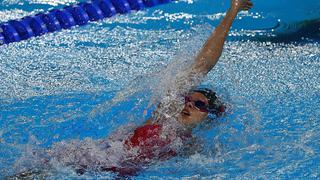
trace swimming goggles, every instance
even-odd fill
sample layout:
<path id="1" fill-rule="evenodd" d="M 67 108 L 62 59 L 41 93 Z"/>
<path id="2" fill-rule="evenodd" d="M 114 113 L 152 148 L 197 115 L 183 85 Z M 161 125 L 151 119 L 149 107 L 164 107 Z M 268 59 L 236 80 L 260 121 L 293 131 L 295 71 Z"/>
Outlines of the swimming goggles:
<path id="1" fill-rule="evenodd" d="M 189 103 L 190 102 L 193 104 L 196 109 L 202 112 L 209 112 L 209 105 L 204 102 L 205 101 L 197 100 L 195 101 L 190 98 L 192 97 L 186 96 L 185 97 L 185 104 Z"/>

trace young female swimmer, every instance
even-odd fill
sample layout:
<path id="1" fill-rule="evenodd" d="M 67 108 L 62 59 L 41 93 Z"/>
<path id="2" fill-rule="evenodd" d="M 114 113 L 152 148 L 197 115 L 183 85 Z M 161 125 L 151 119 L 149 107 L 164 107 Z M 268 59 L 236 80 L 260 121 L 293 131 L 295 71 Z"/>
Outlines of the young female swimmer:
<path id="1" fill-rule="evenodd" d="M 184 106 L 180 112 L 175 116 L 176 124 L 173 129 L 166 129 L 167 119 L 163 116 L 153 118 L 149 120 L 143 125 L 137 128 L 127 137 L 123 141 L 124 146 L 123 147 L 127 154 L 125 161 L 121 162 L 121 166 L 101 166 L 101 170 L 117 172 L 121 175 L 134 175 L 145 165 L 156 160 L 161 160 L 170 158 L 179 154 L 181 147 L 172 147 L 177 145 L 178 140 L 182 146 L 187 146 L 188 142 L 192 137 L 192 128 L 203 121 L 207 117 L 209 113 L 213 113 L 218 116 L 226 109 L 216 96 L 214 92 L 209 89 L 196 89 L 194 90 L 189 90 L 187 94 L 185 94 L 185 101 Z M 222 53 L 224 43 L 233 22 L 240 11 L 245 10 L 249 10 L 253 5 L 251 0 L 231 0 L 231 6 L 220 24 L 215 29 L 204 45 L 191 66 L 191 70 L 187 75 L 193 76 L 192 74 L 206 75 L 215 65 Z M 162 111 L 154 113 L 161 113 Z M 170 123 L 175 123 L 171 121 Z"/>
<path id="2" fill-rule="evenodd" d="M 100 171 L 111 171 L 117 173 L 121 176 L 135 175 L 146 165 L 159 160 L 164 160 L 180 154 L 182 149 L 186 147 L 192 138 L 192 128 L 203 121 L 211 113 L 215 114 L 218 116 L 223 112 L 225 108 L 216 96 L 214 92 L 209 89 L 200 89 L 190 90 L 190 88 L 184 96 L 185 101 L 181 111 L 175 114 L 174 121 L 167 121 L 166 116 L 156 116 L 149 120 L 143 125 L 137 128 L 127 136 L 121 139 L 121 150 L 109 148 L 109 145 L 105 145 L 105 150 L 109 160 L 92 159 L 88 160 L 83 163 L 76 161 L 64 163 L 75 168 L 80 175 L 93 167 L 86 162 L 94 162 L 96 169 Z M 240 11 L 245 10 L 249 10 L 253 5 L 251 0 L 231 0 L 231 5 L 225 16 L 219 25 L 215 29 L 205 43 L 192 64 L 190 70 L 186 76 L 192 77 L 196 74 L 204 76 L 214 67 L 222 53 L 224 43 L 233 22 Z M 27 171 L 15 176 L 22 178 L 32 176 L 39 173 L 33 171 Z M 154 114 L 161 114 L 161 103 Z M 87 159 L 91 157 L 86 154 L 81 157 Z M 52 156 L 56 156 L 59 162 L 59 155 L 53 153 Z M 168 109 L 174 109 L 175 112 L 177 108 L 168 106 Z M 122 154 L 121 157 L 114 156 L 114 154 Z M 166 126 L 173 123 L 176 126 Z M 166 127 L 174 127 L 174 129 L 169 129 Z M 101 144 L 105 144 L 103 141 Z"/>

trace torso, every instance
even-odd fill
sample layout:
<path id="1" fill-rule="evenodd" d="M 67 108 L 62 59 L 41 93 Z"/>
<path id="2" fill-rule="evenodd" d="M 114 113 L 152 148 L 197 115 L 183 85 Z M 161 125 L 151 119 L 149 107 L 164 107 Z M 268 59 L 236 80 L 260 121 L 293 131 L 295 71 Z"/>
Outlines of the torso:
<path id="1" fill-rule="evenodd" d="M 151 160 L 168 158 L 169 157 L 174 156 L 178 153 L 176 152 L 170 148 L 170 143 L 172 143 L 173 142 L 175 137 L 170 137 L 170 134 L 164 135 L 162 126 L 161 125 L 153 124 L 149 124 L 142 126 L 135 129 L 134 134 L 125 141 L 125 147 L 129 150 L 137 150 L 137 153 L 135 155 L 135 161 L 142 162 L 151 161 Z"/>

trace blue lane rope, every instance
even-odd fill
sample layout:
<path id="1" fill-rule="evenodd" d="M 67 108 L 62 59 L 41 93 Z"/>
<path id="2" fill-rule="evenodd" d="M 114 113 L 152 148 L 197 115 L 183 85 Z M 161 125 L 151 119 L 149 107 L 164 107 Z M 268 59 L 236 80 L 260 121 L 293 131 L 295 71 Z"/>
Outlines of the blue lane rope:
<path id="1" fill-rule="evenodd" d="M 131 12 L 132 10 L 137 11 L 141 10 L 145 8 L 151 7 L 162 4 L 171 2 L 173 0 L 93 0 L 86 2 L 82 2 L 75 5 L 65 7 L 61 9 L 57 9 L 51 10 L 46 13 L 40 13 L 33 16 L 29 16 L 16 20 L 11 20 L 7 22 L 0 23 L 0 45 L 7 44 L 24 40 L 28 39 L 32 37 L 40 36 L 45 34 L 51 32 L 59 31 L 63 29 L 68 29 L 72 27 L 77 25 L 81 26 L 86 24 L 92 21 L 97 21 L 102 19 L 111 17 L 117 14 L 126 14 Z"/>

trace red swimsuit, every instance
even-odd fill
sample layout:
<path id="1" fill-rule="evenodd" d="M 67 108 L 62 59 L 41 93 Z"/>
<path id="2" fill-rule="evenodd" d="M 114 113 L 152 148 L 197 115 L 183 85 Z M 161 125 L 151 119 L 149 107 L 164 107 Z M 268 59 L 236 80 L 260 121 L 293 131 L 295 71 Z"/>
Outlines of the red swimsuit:
<path id="1" fill-rule="evenodd" d="M 163 137 L 161 136 L 162 130 L 162 126 L 158 125 L 146 125 L 139 127 L 135 130 L 133 135 L 128 139 L 124 142 L 128 150 L 133 150 L 131 149 L 136 148 L 138 151 L 137 155 L 135 159 L 136 160 L 142 162 L 158 159 L 164 159 L 176 155 L 176 152 L 169 148 L 169 144 L 173 141 L 173 137 L 169 137 L 167 136 Z"/>
<path id="2" fill-rule="evenodd" d="M 163 160 L 177 155 L 176 151 L 169 147 L 170 143 L 172 143 L 175 137 L 171 137 L 168 135 L 164 136 L 162 132 L 163 130 L 162 125 L 151 124 L 153 125 L 146 125 L 139 127 L 134 131 L 133 135 L 129 137 L 124 143 L 125 147 L 129 152 L 133 152 L 133 156 L 128 159 L 122 167 L 103 168 L 103 170 L 111 171 L 119 173 L 121 175 L 134 175 L 140 170 L 142 166 L 147 164 L 155 160 Z"/>

